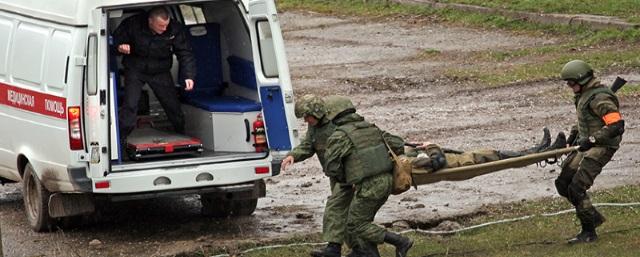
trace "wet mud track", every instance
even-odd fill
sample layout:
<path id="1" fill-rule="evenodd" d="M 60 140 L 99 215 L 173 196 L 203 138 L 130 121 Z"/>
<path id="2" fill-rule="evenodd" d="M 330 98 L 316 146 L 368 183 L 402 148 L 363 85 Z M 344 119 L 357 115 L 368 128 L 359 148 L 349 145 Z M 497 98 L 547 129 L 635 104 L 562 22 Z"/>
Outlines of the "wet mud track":
<path id="1" fill-rule="evenodd" d="M 480 51 L 516 49 L 560 43 L 561 39 L 522 36 L 500 31 L 489 31 L 447 26 L 425 20 L 405 19 L 370 20 L 350 17 L 330 17 L 307 13 L 284 13 L 281 18 L 294 89 L 297 97 L 310 92 L 321 95 L 340 94 L 351 97 L 361 113 L 380 127 L 413 141 L 431 141 L 454 149 L 468 150 L 487 147 L 518 150 L 529 147 L 539 140 L 544 126 L 548 126 L 552 132 L 567 131 L 574 121 L 575 113 L 571 98 L 565 87 L 559 81 L 547 81 L 490 88 L 467 81 L 448 78 L 443 75 L 448 67 L 493 65 L 489 63 L 477 63 L 466 54 Z M 121 203 L 104 204 L 99 215 L 82 221 L 82 226 L 49 233 L 34 233 L 29 229 L 24 216 L 19 185 L 6 185 L 0 188 L 0 209 L 5 256 L 171 256 L 208 247 L 235 248 L 239 242 L 270 240 L 320 232 L 324 203 L 329 193 L 328 184 L 315 157 L 291 167 L 280 175 L 267 180 L 267 197 L 260 199 L 254 215 L 242 218 L 218 220 L 199 216 L 200 203 L 196 196 Z M 555 195 L 553 181 L 559 173 L 558 166 L 534 167 L 507 170 L 459 182 L 443 182 L 423 186 L 399 196 L 392 196 L 375 219 L 379 224 L 431 224 L 435 221 L 476 213 L 484 204 L 520 201 Z M 598 189 L 626 184 L 639 184 L 640 178 L 635 173 L 640 165 L 640 135 L 637 121 L 640 116 L 640 102 L 637 97 L 621 98 L 623 114 L 628 123 L 622 146 L 597 180 L 594 189 Z M 421 58 L 425 51 L 439 51 L 441 58 Z M 622 74 L 633 83 L 640 81 L 640 74 Z M 307 129 L 301 119 L 298 125 L 302 136 Z M 603 80 L 610 84 L 614 77 L 606 75 Z"/>

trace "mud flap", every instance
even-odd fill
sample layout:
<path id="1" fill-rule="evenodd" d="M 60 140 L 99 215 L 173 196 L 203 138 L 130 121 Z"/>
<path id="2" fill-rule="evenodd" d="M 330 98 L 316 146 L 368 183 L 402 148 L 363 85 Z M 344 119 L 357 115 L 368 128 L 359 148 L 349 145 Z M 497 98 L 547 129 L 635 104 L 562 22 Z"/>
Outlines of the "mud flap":
<path id="1" fill-rule="evenodd" d="M 49 201 L 49 213 L 50 217 L 55 218 L 65 217 L 93 213 L 95 209 L 93 198 L 90 194 L 71 194 L 55 193 L 50 196 Z"/>

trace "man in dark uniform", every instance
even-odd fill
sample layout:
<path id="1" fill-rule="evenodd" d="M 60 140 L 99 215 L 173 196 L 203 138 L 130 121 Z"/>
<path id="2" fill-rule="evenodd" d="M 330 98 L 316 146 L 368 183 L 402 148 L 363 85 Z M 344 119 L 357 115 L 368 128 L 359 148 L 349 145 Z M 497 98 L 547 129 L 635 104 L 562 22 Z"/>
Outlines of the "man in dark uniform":
<path id="1" fill-rule="evenodd" d="M 574 60 L 566 63 L 561 72 L 561 77 L 573 91 L 575 95 L 575 101 L 578 123 L 569 137 L 568 144 L 579 145 L 578 151 L 569 155 L 562 165 L 562 170 L 555 182 L 558 193 L 569 200 L 575 207 L 577 216 L 580 221 L 582 228 L 581 232 L 574 238 L 569 240 L 569 243 L 585 243 L 597 240 L 596 228 L 606 220 L 592 205 L 589 197 L 586 191 L 593 185 L 595 179 L 610 160 L 619 147 L 624 131 L 624 122 L 619 111 L 619 103 L 617 98 L 609 88 L 601 84 L 599 80 L 594 76 L 592 67 L 582 60 Z"/>
<path id="2" fill-rule="evenodd" d="M 161 6 L 152 8 L 148 13 L 136 15 L 125 19 L 114 32 L 114 44 L 120 54 L 124 55 L 122 62 L 125 69 L 124 90 L 123 102 L 119 110 L 119 120 L 121 143 L 133 131 L 137 118 L 138 102 L 141 94 L 141 90 L 145 83 L 149 85 L 160 102 L 176 132 L 184 134 L 184 116 L 170 70 L 173 62 L 173 54 L 177 56 L 180 66 L 181 75 L 185 80 L 185 91 L 193 90 L 196 71 L 195 61 L 183 27 L 179 22 L 170 19 L 167 9 Z"/>
<path id="3" fill-rule="evenodd" d="M 349 257 L 380 257 L 377 246 L 384 242 L 394 245 L 396 249 L 396 257 L 406 257 L 409 250 L 413 246 L 413 241 L 406 237 L 387 231 L 383 228 L 372 223 L 376 214 L 388 198 L 392 190 L 393 177 L 392 172 L 393 166 L 389 151 L 393 150 L 396 154 L 403 154 L 404 139 L 381 130 L 356 113 L 355 108 L 349 99 L 344 98 L 343 100 L 333 104 L 330 111 L 333 123 L 337 126 L 335 132 L 328 138 L 325 155 L 326 163 L 325 171 L 327 175 L 340 183 L 352 185 L 355 191 L 347 212 L 347 235 L 346 242 L 353 250 Z"/>

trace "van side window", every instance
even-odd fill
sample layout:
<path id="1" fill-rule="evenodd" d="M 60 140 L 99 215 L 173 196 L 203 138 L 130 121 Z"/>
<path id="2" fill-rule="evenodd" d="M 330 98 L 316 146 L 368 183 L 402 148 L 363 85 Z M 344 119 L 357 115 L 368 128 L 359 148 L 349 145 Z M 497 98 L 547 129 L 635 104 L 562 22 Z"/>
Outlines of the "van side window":
<path id="1" fill-rule="evenodd" d="M 65 75 L 67 67 L 67 61 L 69 54 L 69 49 L 72 43 L 72 39 L 71 34 L 67 31 L 54 30 L 48 43 L 47 50 L 47 56 L 45 62 L 45 76 L 44 81 L 47 86 L 47 91 L 54 91 L 62 94 L 62 92 L 66 83 L 65 80 Z"/>
<path id="2" fill-rule="evenodd" d="M 40 88 L 42 83 L 42 69 L 45 67 L 43 63 L 44 59 L 45 43 L 49 34 L 49 29 L 34 24 L 22 23 L 17 26 L 11 59 L 11 67 L 14 78 L 16 80 L 34 87 Z"/>
<path id="3" fill-rule="evenodd" d="M 9 20 L 3 17 L 0 20 L 0 35 L 7 35 L 0 39 L 0 76 L 7 82 L 7 71 L 8 65 L 7 63 L 9 50 L 11 39 L 12 32 L 13 28 L 13 23 Z"/>
<path id="4" fill-rule="evenodd" d="M 91 34 L 89 37 L 88 43 L 87 56 L 86 77 L 87 95 L 97 95 L 97 89 L 98 83 L 97 79 L 98 75 L 97 50 L 98 43 L 97 42 L 97 35 Z"/>
<path id="5" fill-rule="evenodd" d="M 180 5 L 180 9 L 184 22 L 185 25 L 200 24 L 206 23 L 206 21 L 202 8 L 188 5 Z"/>
<path id="6" fill-rule="evenodd" d="M 274 45 L 270 25 L 267 20 L 262 20 L 257 22 L 257 29 L 258 35 L 261 60 L 262 68 L 265 77 L 276 77 L 279 75 L 277 65 Z"/>

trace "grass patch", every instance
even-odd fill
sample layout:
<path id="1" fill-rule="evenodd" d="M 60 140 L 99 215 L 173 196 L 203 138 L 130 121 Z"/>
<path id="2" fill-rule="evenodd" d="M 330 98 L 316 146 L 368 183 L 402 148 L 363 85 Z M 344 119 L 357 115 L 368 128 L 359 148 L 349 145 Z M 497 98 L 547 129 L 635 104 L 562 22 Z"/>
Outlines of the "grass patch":
<path id="1" fill-rule="evenodd" d="M 520 11 L 525 11 L 547 13 L 585 14 L 600 15 L 617 17 L 625 19 L 630 22 L 640 22 L 640 12 L 638 8 L 639 2 L 636 0 L 586 0 L 577 2 L 574 0 L 521 0 L 517 1 L 509 0 L 441 0 L 438 2 L 467 4 L 495 8 L 499 8 Z"/>
<path id="2" fill-rule="evenodd" d="M 584 50 L 570 45 L 562 46 L 548 46 L 537 48 L 532 48 L 510 51 L 492 51 L 477 53 L 475 58 L 482 62 L 496 64 L 489 67 L 485 66 L 481 70 L 474 67 L 468 68 L 453 68 L 445 71 L 445 76 L 455 80 L 472 80 L 489 87 L 493 87 L 516 82 L 524 82 L 539 81 L 558 78 L 560 71 L 565 63 L 574 59 L 586 60 L 596 71 L 596 75 L 609 72 L 609 69 L 640 69 L 640 49 L 634 48 L 621 49 L 614 47 L 606 49 L 588 49 Z M 636 88 L 630 87 L 627 94 L 633 93 Z"/>
<path id="3" fill-rule="evenodd" d="M 462 225 L 467 226 L 492 221 L 529 215 L 538 215 L 528 220 L 493 225 L 448 236 L 440 236 L 412 233 L 408 234 L 415 242 L 409 256 L 559 256 L 576 257 L 603 256 L 636 256 L 640 248 L 640 206 L 630 207 L 598 207 L 608 220 L 598 230 L 600 238 L 596 243 L 582 245 L 570 246 L 564 243 L 578 232 L 579 226 L 574 213 L 569 213 L 548 217 L 541 217 L 542 213 L 552 213 L 572 208 L 563 198 L 545 198 L 540 200 L 509 204 L 486 206 L 483 211 L 485 214 L 464 222 Z M 640 202 L 640 186 L 624 186 L 595 192 L 592 196 L 594 203 L 619 203 Z M 283 257 L 306 256 L 317 246 L 293 246 L 288 247 L 256 251 L 241 255 L 245 257 Z M 380 245 L 381 256 L 394 256 L 394 248 L 388 245 Z M 289 242 L 309 243 L 309 237 L 294 238 Z M 251 245 L 244 245 L 239 250 L 246 249 Z M 342 252 L 347 252 L 346 247 Z"/>
<path id="4" fill-rule="evenodd" d="M 640 96 L 640 84 L 628 84 L 624 86 L 616 93 L 619 96 Z"/>
<path id="5" fill-rule="evenodd" d="M 619 68 L 640 68 L 640 50 L 631 49 L 627 46 L 615 50 L 609 45 L 637 44 L 640 40 L 640 29 L 632 29 L 623 31 L 614 29 L 593 30 L 583 27 L 575 27 L 532 23 L 503 16 L 464 12 L 450 9 L 432 9 L 424 6 L 404 5 L 385 1 L 375 0 L 365 3 L 361 0 L 278 0 L 278 5 L 281 10 L 308 10 L 335 15 L 350 15 L 374 17 L 405 16 L 414 16 L 429 17 L 434 20 L 457 25 L 487 29 L 506 29 L 518 33 L 525 33 L 531 36 L 539 36 L 547 34 L 564 38 L 571 38 L 571 41 L 557 45 L 505 51 L 491 51 L 478 53 L 476 57 L 486 61 L 481 67 L 473 66 L 462 68 L 455 68 L 445 71 L 445 76 L 457 80 L 467 80 L 476 81 L 485 86 L 493 87 L 513 83 L 546 80 L 556 78 L 563 64 L 573 59 L 583 59 L 599 70 L 613 66 Z M 426 58 L 437 57 L 441 53 L 434 49 L 425 49 L 416 58 Z M 487 2 L 495 5 L 509 3 L 520 6 L 516 3 L 533 2 L 537 1 L 507 1 L 496 0 Z M 558 2 L 557 5 L 574 6 L 567 0 L 544 2 Z M 556 7 L 543 5 L 544 10 L 563 10 Z M 616 0 L 606 0 L 602 2 L 608 3 Z M 638 10 L 634 7 L 624 10 Z M 470 0 L 469 3 L 481 1 Z"/>
<path id="6" fill-rule="evenodd" d="M 425 59 L 431 58 L 432 57 L 436 57 L 440 55 L 441 55 L 441 51 L 436 49 L 427 49 L 418 54 L 418 58 Z"/>
<path id="7" fill-rule="evenodd" d="M 455 24 L 490 29 L 504 29 L 532 33 L 549 33 L 563 35 L 572 35 L 585 40 L 595 42 L 601 42 L 605 40 L 623 40 L 631 42 L 640 42 L 640 30 L 636 29 L 621 31 L 613 29 L 602 31 L 593 31 L 584 27 L 531 23 L 524 20 L 495 15 L 465 12 L 452 9 L 433 9 L 425 6 L 400 4 L 381 0 L 370 0 L 366 3 L 361 0 L 277 0 L 277 4 L 280 11 L 297 10 L 307 10 L 334 15 L 343 15 L 377 17 L 400 16 L 428 16 L 440 21 Z M 626 8 L 637 13 L 637 2 L 634 8 Z M 563 0 L 567 5 L 569 0 Z M 608 0 L 604 2 L 617 1 L 615 0 Z"/>

